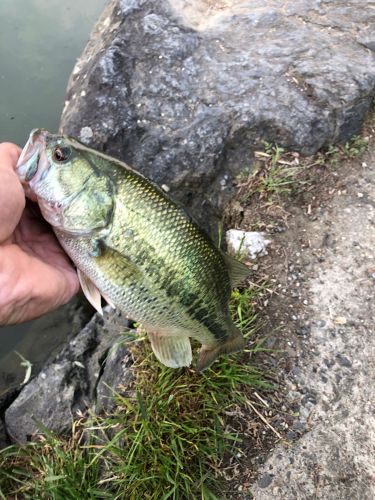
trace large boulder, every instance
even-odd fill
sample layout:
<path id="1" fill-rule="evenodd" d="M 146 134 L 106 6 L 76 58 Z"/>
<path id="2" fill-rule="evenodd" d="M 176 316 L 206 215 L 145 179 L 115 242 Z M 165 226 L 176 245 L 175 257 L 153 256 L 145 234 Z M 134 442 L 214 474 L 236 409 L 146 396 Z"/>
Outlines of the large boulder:
<path id="1" fill-rule="evenodd" d="M 96 26 L 70 80 L 61 125 L 63 131 L 102 151 L 124 160 L 158 183 L 169 187 L 173 197 L 192 209 L 195 216 L 206 225 L 211 215 L 217 214 L 231 188 L 230 177 L 249 166 L 254 149 L 260 140 L 273 141 L 308 155 L 333 142 L 345 140 L 359 131 L 363 118 L 370 106 L 375 85 L 375 17 L 371 1 L 339 1 L 297 0 L 293 2 L 278 0 L 227 1 L 195 0 L 112 0 Z"/>

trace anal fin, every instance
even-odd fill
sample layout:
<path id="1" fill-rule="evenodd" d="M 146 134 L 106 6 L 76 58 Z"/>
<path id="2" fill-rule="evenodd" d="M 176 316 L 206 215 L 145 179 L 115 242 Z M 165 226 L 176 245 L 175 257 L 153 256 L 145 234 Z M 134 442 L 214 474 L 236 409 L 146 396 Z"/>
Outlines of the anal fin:
<path id="1" fill-rule="evenodd" d="M 98 289 L 90 279 L 81 271 L 77 269 L 78 278 L 81 285 L 82 290 L 85 296 L 92 306 L 103 316 L 103 312 L 101 302 L 101 295 Z"/>
<path id="2" fill-rule="evenodd" d="M 183 337 L 163 336 L 156 333 L 148 333 L 152 348 L 155 355 L 160 362 L 166 366 L 172 368 L 177 368 L 190 365 L 192 361 L 192 353 L 190 341 L 189 337 Z"/>

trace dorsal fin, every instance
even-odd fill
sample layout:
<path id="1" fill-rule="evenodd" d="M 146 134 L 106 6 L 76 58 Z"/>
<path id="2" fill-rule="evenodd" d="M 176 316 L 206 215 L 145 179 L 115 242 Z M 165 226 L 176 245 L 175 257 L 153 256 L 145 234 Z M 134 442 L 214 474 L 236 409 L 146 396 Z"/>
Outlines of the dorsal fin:
<path id="1" fill-rule="evenodd" d="M 240 283 L 246 278 L 250 275 L 250 269 L 245 265 L 229 255 L 223 252 L 223 256 L 228 268 L 230 279 L 231 284 L 232 288 L 236 287 Z"/>

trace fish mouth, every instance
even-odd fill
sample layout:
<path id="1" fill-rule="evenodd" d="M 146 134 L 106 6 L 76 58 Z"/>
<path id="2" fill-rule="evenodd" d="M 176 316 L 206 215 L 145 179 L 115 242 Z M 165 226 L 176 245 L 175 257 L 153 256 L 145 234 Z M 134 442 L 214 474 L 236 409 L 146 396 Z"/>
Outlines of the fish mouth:
<path id="1" fill-rule="evenodd" d="M 45 167 L 46 161 L 41 162 L 41 157 L 45 155 L 46 142 L 48 134 L 48 131 L 41 129 L 34 129 L 30 134 L 29 138 L 21 153 L 16 166 L 16 172 L 23 184 L 28 184 L 35 176 L 40 168 L 41 167 Z"/>

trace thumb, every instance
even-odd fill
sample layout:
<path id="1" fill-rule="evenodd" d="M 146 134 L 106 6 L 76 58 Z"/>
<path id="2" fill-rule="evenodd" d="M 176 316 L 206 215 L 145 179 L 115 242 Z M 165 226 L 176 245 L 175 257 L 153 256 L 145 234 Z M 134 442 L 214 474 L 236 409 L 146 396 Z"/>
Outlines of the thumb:
<path id="1" fill-rule="evenodd" d="M 0 243 L 6 240 L 12 234 L 20 219 L 25 206 L 25 196 L 22 186 L 14 169 L 21 151 L 16 145 L 9 143 L 1 143 L 0 146 Z"/>

